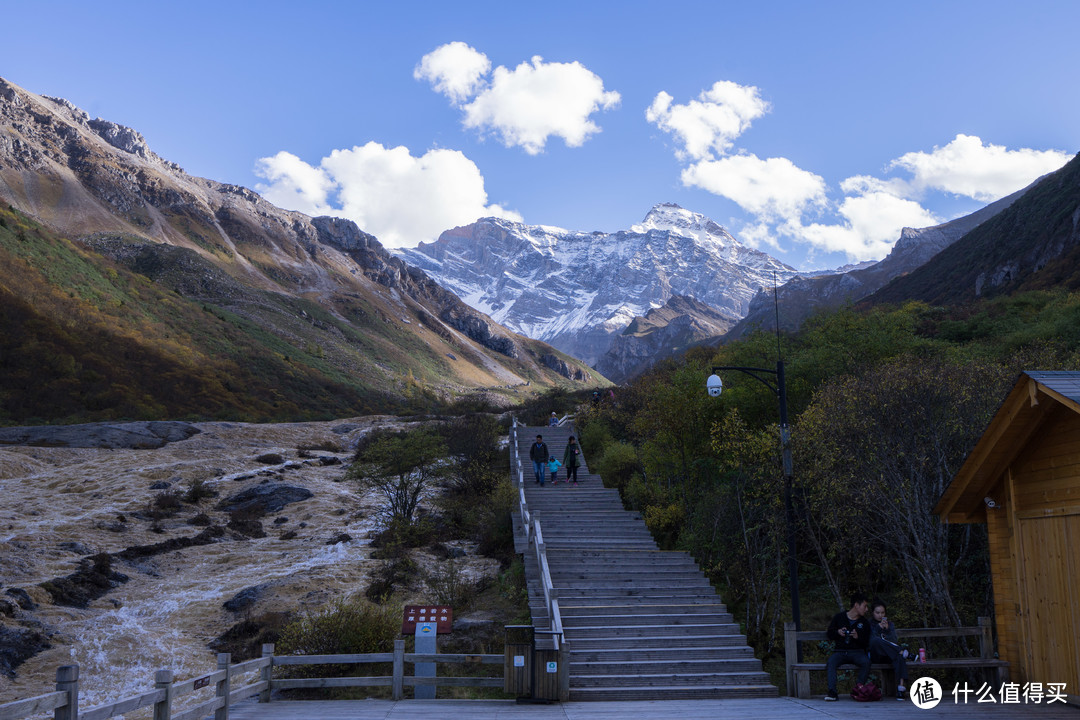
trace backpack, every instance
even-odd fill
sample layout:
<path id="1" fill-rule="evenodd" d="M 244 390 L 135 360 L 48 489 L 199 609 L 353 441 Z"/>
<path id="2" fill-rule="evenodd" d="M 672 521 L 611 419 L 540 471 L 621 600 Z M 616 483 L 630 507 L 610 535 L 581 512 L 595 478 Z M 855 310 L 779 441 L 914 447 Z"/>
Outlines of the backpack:
<path id="1" fill-rule="evenodd" d="M 869 702 L 881 700 L 882 696 L 881 690 L 870 681 L 864 684 L 856 683 L 851 692 L 851 696 L 853 700 L 861 702 Z"/>

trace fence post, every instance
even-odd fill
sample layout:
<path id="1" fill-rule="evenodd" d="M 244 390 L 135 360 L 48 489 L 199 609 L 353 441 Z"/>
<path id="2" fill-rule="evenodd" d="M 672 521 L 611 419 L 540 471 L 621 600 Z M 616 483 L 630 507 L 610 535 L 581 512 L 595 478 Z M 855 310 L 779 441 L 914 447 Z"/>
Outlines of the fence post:
<path id="1" fill-rule="evenodd" d="M 225 672 L 225 677 L 216 683 L 216 697 L 223 698 L 224 704 L 215 710 L 214 720 L 228 720 L 229 710 L 229 698 L 231 686 L 231 653 L 219 653 L 217 656 L 217 670 Z"/>
<path id="2" fill-rule="evenodd" d="M 796 626 L 794 622 L 784 622 L 785 651 L 785 663 L 787 690 L 788 697 L 797 697 L 797 692 L 795 686 L 793 666 L 796 660 L 798 652 L 798 643 L 796 631 Z"/>
<path id="3" fill-rule="evenodd" d="M 392 687 L 392 699 L 396 701 L 403 699 L 404 652 L 405 644 L 404 639 L 399 639 L 394 640 L 393 668 Z"/>
<path id="4" fill-rule="evenodd" d="M 262 644 L 262 658 L 270 658 L 270 663 L 261 669 L 261 680 L 266 683 L 266 689 L 260 692 L 259 697 L 259 703 L 270 703 L 271 695 L 271 683 L 275 645 L 272 643 Z"/>
<path id="5" fill-rule="evenodd" d="M 171 720 L 171 709 L 173 693 L 173 682 L 174 678 L 172 670 L 162 669 L 155 672 L 155 689 L 161 690 L 165 690 L 165 697 L 161 700 L 155 703 L 153 707 L 153 720 Z"/>
<path id="6" fill-rule="evenodd" d="M 56 674 L 56 690 L 66 692 L 68 696 L 66 704 L 54 710 L 54 720 L 77 720 L 79 714 L 78 703 L 79 665 L 66 665 L 58 668 Z"/>
<path id="7" fill-rule="evenodd" d="M 979 637 L 980 655 L 981 658 L 988 659 L 993 657 L 992 625 L 989 617 L 978 617 L 977 619 L 981 632 Z"/>

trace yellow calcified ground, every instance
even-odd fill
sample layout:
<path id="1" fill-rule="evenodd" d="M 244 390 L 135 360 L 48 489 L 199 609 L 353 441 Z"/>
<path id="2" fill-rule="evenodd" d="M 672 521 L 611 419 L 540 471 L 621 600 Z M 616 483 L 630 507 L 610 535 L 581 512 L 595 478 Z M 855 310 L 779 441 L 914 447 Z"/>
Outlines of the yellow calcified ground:
<path id="1" fill-rule="evenodd" d="M 81 707 L 88 708 L 151 689 L 155 670 L 171 668 L 180 679 L 203 675 L 214 667 L 215 655 L 206 644 L 245 617 L 225 610 L 221 604 L 249 586 L 269 585 L 249 614 L 299 609 L 317 610 L 333 599 L 362 594 L 378 561 L 370 559 L 368 540 L 380 502 L 375 495 L 363 495 L 354 482 L 341 482 L 356 440 L 372 428 L 402 425 L 395 417 L 371 417 L 327 422 L 288 424 L 197 423 L 202 433 L 156 450 L 127 450 L 0 447 L 0 589 L 25 588 L 39 607 L 4 620 L 10 625 L 32 618 L 55 631 L 51 647 L 20 666 L 14 679 L 0 677 L 0 704 L 52 690 L 57 666 L 78 662 L 82 681 Z M 39 583 L 74 572 L 82 555 L 60 545 L 80 542 L 84 551 L 115 553 L 129 547 L 196 535 L 201 529 L 186 522 L 202 510 L 218 525 L 226 524 L 227 516 L 213 507 L 219 500 L 267 480 L 311 489 L 315 496 L 261 518 L 267 538 L 243 539 L 229 531 L 221 542 L 166 553 L 134 562 L 114 561 L 114 568 L 131 579 L 82 609 L 54 605 Z M 198 478 L 221 494 L 158 523 L 163 533 L 153 532 L 151 520 L 137 518 L 159 491 L 149 487 L 163 481 L 184 492 Z M 315 455 L 338 455 L 346 464 L 326 466 L 302 461 L 297 449 L 308 445 L 337 449 L 314 451 Z M 472 577 L 497 572 L 497 562 L 476 557 L 470 551 L 465 573 Z M 280 453 L 287 462 L 270 466 L 255 459 L 266 453 Z M 344 531 L 353 541 L 328 546 L 327 541 Z M 273 473 L 234 480 L 259 470 Z M 421 565 L 433 565 L 434 558 L 420 556 Z M 428 603 L 422 587 L 413 592 Z M 280 539 L 291 530 L 296 538 Z"/>

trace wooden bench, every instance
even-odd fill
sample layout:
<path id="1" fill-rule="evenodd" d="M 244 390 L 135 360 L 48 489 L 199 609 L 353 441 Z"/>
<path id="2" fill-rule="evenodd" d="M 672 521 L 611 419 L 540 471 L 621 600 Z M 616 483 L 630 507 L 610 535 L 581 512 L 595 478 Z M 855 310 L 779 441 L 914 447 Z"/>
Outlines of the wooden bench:
<path id="1" fill-rule="evenodd" d="M 930 657 L 925 663 L 917 663 L 917 657 L 908 659 L 909 683 L 925 669 L 985 669 L 991 676 L 990 680 L 995 688 L 1008 681 L 1008 662 L 994 658 L 990 618 L 979 617 L 977 626 L 953 628 L 897 628 L 897 634 L 900 639 L 917 638 L 922 642 L 914 647 L 925 647 L 927 638 L 979 637 L 979 657 L 945 658 Z M 795 631 L 794 623 L 788 622 L 785 626 L 785 661 L 788 695 L 805 699 L 810 697 L 810 671 L 826 671 L 826 662 L 798 662 L 798 645 L 803 642 L 818 643 L 828 639 L 825 631 Z M 891 663 L 873 663 L 871 669 L 878 672 L 882 678 L 882 690 L 885 695 L 896 695 L 896 680 Z M 844 664 L 842 668 L 856 668 L 851 664 Z"/>

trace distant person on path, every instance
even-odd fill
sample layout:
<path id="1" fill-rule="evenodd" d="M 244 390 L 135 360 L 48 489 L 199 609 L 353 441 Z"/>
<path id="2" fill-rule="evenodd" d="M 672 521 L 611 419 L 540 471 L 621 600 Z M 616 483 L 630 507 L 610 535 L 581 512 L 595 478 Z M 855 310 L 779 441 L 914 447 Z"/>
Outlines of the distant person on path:
<path id="1" fill-rule="evenodd" d="M 553 411 L 550 416 L 549 422 L 549 426 L 554 427 L 558 426 L 559 422 L 557 415 L 557 413 Z"/>
<path id="2" fill-rule="evenodd" d="M 595 389 L 592 393 L 591 397 L 593 406 L 595 407 L 599 405 L 601 399 L 601 395 L 599 389 Z"/>
<path id="3" fill-rule="evenodd" d="M 542 436 L 538 434 L 534 443 L 530 448 L 530 458 L 534 464 L 535 482 L 543 486 L 545 483 L 545 467 L 549 454 L 548 447 L 543 441 Z"/>
<path id="4" fill-rule="evenodd" d="M 871 634 L 869 644 L 869 651 L 871 662 L 887 662 L 892 663 L 897 681 L 897 700 L 904 700 L 907 686 L 907 676 L 906 663 L 907 651 L 900 647 L 895 625 L 886 616 L 886 606 L 882 600 L 875 598 L 872 604 L 872 616 L 870 624 Z"/>
<path id="5" fill-rule="evenodd" d="M 580 446 L 577 444 L 574 436 L 570 436 L 564 454 L 562 464 L 566 467 L 567 483 L 572 481 L 575 487 L 578 485 L 577 473 L 578 469 L 581 464 L 581 455 Z"/>
<path id="6" fill-rule="evenodd" d="M 866 683 L 870 670 L 870 662 L 867 651 L 870 639 L 870 624 L 865 617 L 868 609 L 868 604 L 865 594 L 857 592 L 851 597 L 851 607 L 848 611 L 839 613 L 833 617 L 827 629 L 827 637 L 835 643 L 835 647 L 827 662 L 827 678 L 828 690 L 825 701 L 838 701 L 837 684 L 837 671 L 840 665 L 848 663 L 856 665 L 859 669 L 858 684 Z"/>

